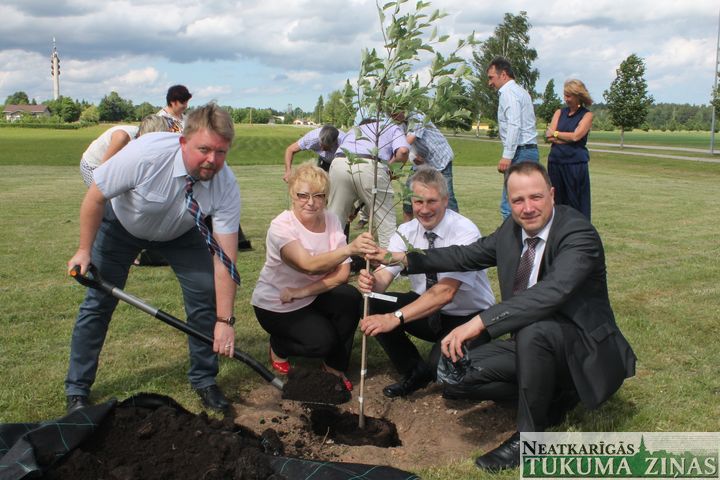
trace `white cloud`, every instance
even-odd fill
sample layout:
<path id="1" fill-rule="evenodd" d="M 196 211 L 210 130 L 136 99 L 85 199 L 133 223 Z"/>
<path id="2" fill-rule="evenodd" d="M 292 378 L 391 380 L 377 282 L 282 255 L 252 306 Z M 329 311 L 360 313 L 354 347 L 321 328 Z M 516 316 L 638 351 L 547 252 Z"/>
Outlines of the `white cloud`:
<path id="1" fill-rule="evenodd" d="M 98 100 L 112 88 L 136 101 L 160 102 L 169 83 L 183 83 L 221 102 L 248 102 L 253 96 L 281 107 L 291 102 L 310 109 L 320 94 L 327 95 L 347 78 L 355 79 L 361 48 L 381 45 L 375 2 L 367 0 L 223 0 L 201 3 L 191 0 L 177 0 L 169 4 L 162 0 L 4 0 L 0 6 L 0 99 L 20 89 L 41 100 L 50 97 L 49 58 L 52 36 L 57 37 L 61 58 L 61 92 L 76 98 Z M 596 98 L 609 85 L 620 62 L 633 52 L 647 60 L 646 77 L 656 98 L 670 101 L 705 102 L 712 80 L 717 29 L 717 0 L 682 2 L 671 0 L 636 0 L 632 2 L 570 0 L 478 2 L 463 0 L 434 0 L 432 6 L 450 14 L 440 22 L 440 32 L 452 35 L 451 43 L 475 30 L 481 40 L 491 34 L 506 12 L 527 11 L 531 24 L 531 44 L 539 53 L 536 65 L 542 75 L 537 87 L 540 91 L 550 77 L 558 84 L 570 76 L 582 77 Z"/>
<path id="2" fill-rule="evenodd" d="M 213 85 L 199 88 L 192 92 L 193 94 L 193 98 L 204 100 L 210 100 L 215 99 L 218 97 L 226 95 L 232 92 L 233 89 L 227 85 L 218 85 L 212 86 Z"/>

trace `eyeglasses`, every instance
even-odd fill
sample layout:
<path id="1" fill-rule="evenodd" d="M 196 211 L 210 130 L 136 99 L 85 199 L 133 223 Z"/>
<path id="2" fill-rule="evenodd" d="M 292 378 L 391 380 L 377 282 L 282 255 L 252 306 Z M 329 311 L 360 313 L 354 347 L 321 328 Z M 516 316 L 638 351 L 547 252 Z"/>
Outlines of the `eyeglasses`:
<path id="1" fill-rule="evenodd" d="M 313 193 L 313 194 L 305 192 L 297 192 L 295 195 L 299 201 L 305 202 L 309 201 L 312 196 L 314 201 L 325 201 L 328 194 L 322 193 Z"/>

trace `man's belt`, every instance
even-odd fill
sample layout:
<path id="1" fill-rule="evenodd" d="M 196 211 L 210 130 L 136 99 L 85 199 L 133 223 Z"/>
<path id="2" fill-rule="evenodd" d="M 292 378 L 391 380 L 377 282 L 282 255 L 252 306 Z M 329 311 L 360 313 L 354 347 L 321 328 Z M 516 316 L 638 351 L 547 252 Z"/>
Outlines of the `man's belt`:
<path id="1" fill-rule="evenodd" d="M 519 150 L 532 149 L 538 149 L 537 144 L 526 144 L 524 145 L 520 145 L 515 149 Z"/>
<path id="2" fill-rule="evenodd" d="M 354 154 L 355 158 L 356 157 L 367 159 L 372 159 L 376 158 L 372 155 L 368 154 Z M 346 158 L 346 154 L 344 153 L 336 153 L 335 158 Z"/>

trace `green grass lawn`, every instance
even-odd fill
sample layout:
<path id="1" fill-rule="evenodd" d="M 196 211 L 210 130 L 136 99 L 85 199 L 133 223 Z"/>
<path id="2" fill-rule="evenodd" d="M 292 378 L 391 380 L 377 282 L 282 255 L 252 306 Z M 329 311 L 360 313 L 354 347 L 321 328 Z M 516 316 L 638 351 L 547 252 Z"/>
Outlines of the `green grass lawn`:
<path id="1" fill-rule="evenodd" d="M 591 161 L 593 221 L 602 236 L 606 251 L 610 292 L 618 323 L 639 355 L 637 376 L 627 381 L 618 394 L 597 411 L 576 410 L 562 429 L 585 431 L 720 431 L 720 378 L 717 373 L 720 354 L 717 326 L 720 315 L 720 244 L 717 239 L 717 194 L 720 181 L 720 165 L 597 153 Z M 78 207 L 85 191 L 77 166 L 81 151 L 104 127 L 76 131 L 0 130 L 4 174 L 0 180 L 0 223 L 3 228 L 0 244 L 4 259 L 0 272 L 0 370 L 3 374 L 0 395 L 0 422 L 35 421 L 58 417 L 64 413 L 63 379 L 66 371 L 71 329 L 85 290 L 67 276 L 65 264 L 77 247 Z M 236 300 L 238 347 L 261 360 L 266 355 L 267 335 L 258 325 L 248 301 L 264 260 L 264 234 L 271 219 L 288 205 L 281 169 L 283 148 L 303 133 L 293 127 L 239 127 L 231 161 L 241 188 L 243 203 L 242 226 L 255 249 L 239 254 L 238 266 L 244 282 Z M 147 391 L 170 395 L 192 411 L 200 411 L 200 403 L 186 382 L 187 352 L 185 336 L 134 308 L 120 304 L 111 324 L 92 397 L 95 402 Z M 490 233 L 499 223 L 498 203 L 502 179 L 495 170 L 500 145 L 452 138 L 459 159 L 455 171 L 455 188 L 462 213 L 477 223 L 483 233 Z M 133 268 L 125 290 L 178 317 L 184 317 L 179 286 L 168 268 Z M 236 399 L 263 381 L 241 362 L 222 360 L 219 382 Z M 516 473 L 483 477 L 469 461 L 418 472 L 424 478 L 514 478 Z M 375 342 L 370 341 L 369 372 L 388 368 L 388 361 Z M 24 145 L 21 159 L 6 157 L 8 137 L 16 137 L 10 145 Z M 359 369 L 359 347 L 354 352 L 352 369 Z M 490 272 L 496 293 L 495 274 Z"/>

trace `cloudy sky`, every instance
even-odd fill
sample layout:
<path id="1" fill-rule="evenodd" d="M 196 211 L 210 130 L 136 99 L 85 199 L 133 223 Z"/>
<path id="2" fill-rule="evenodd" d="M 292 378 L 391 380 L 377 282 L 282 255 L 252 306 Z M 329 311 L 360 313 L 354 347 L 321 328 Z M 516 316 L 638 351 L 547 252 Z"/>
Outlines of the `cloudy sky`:
<path id="1" fill-rule="evenodd" d="M 216 99 L 222 105 L 286 108 L 288 104 L 311 111 L 319 97 L 343 86 L 346 78 L 356 78 L 361 48 L 380 45 L 379 26 L 374 0 L 172 0 L 1 0 L 0 11 L 0 102 L 19 89 L 39 101 L 51 98 L 50 55 L 54 36 L 61 59 L 61 95 L 96 102 L 113 90 L 137 104 L 145 101 L 162 106 L 167 88 L 179 82 L 188 86 L 197 104 Z M 558 86 L 569 76 L 584 80 L 595 100 L 602 101 L 602 92 L 609 86 L 621 61 L 634 52 L 646 60 L 649 90 L 658 102 L 707 104 L 712 86 L 717 43 L 719 3 L 715 0 L 593 0 L 534 1 L 436 0 L 431 3 L 449 14 L 440 24 L 439 31 L 458 38 L 475 31 L 480 40 L 488 37 L 507 12 L 527 11 L 532 24 L 530 45 L 538 50 L 536 65 L 542 75 L 535 89 L 542 91 L 551 77 Z"/>

